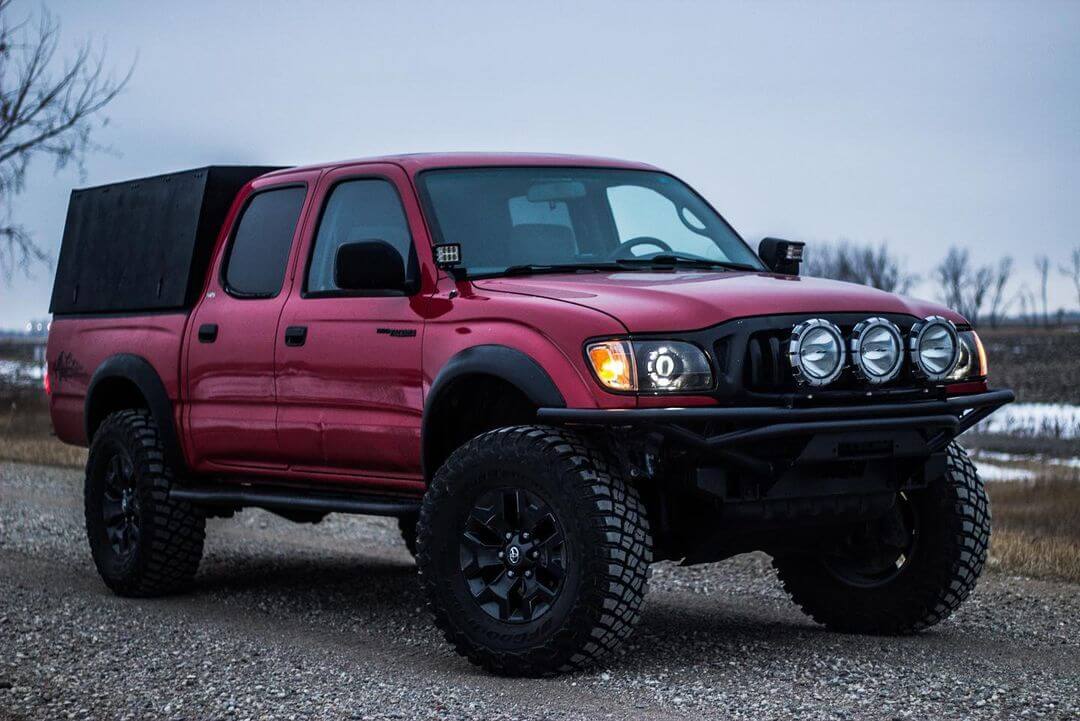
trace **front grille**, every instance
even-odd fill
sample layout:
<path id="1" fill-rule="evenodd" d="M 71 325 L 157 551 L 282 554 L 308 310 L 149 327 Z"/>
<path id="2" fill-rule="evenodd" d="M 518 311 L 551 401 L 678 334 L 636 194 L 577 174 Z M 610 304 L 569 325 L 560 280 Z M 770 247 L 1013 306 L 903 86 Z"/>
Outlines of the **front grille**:
<path id="1" fill-rule="evenodd" d="M 747 387 L 758 392 L 782 392 L 794 389 L 793 376 L 786 350 L 788 331 L 781 334 L 774 331 L 755 334 L 749 337 L 745 362 L 746 374 L 745 382 Z"/>

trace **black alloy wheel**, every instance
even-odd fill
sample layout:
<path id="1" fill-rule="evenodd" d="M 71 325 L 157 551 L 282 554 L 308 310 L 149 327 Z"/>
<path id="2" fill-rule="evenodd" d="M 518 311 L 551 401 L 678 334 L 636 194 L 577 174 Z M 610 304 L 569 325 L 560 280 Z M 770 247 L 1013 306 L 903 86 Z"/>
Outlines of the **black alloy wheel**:
<path id="1" fill-rule="evenodd" d="M 873 588 L 887 584 L 907 569 L 916 552 L 919 539 L 919 521 L 918 510 L 905 493 L 900 492 L 892 509 L 882 518 L 866 524 L 845 538 L 841 553 L 824 557 L 823 564 L 838 579 L 852 586 L 863 588 Z"/>
<path id="2" fill-rule="evenodd" d="M 128 556 L 137 546 L 140 534 L 140 509 L 132 461 L 124 449 L 115 443 L 107 450 L 112 454 L 107 457 L 103 471 L 104 490 L 101 507 L 107 536 L 113 551 L 119 557 Z"/>
<path id="3" fill-rule="evenodd" d="M 466 520 L 460 543 L 460 568 L 473 597 L 488 616 L 503 622 L 526 623 L 537 619 L 549 610 L 561 591 L 566 572 L 567 557 L 563 530 L 550 506 L 535 493 L 516 488 L 504 488 L 486 492 L 478 498 Z"/>

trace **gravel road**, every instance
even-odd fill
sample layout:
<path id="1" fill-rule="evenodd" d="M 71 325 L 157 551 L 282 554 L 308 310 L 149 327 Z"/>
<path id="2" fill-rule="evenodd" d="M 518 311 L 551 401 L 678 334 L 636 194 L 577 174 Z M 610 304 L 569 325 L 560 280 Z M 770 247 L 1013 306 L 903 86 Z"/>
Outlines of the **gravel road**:
<path id="1" fill-rule="evenodd" d="M 455 655 L 437 636 L 417 598 L 413 566 L 392 520 L 333 516 L 317 526 L 297 525 L 257 510 L 209 523 L 206 555 L 193 593 L 169 599 L 127 600 L 112 596 L 98 580 L 86 549 L 81 515 L 81 473 L 69 470 L 0 462 L 0 718 L 7 719 L 625 719 L 805 719 L 1080 718 L 1080 587 L 990 574 L 955 617 L 916 638 L 876 638 L 830 634 L 803 617 L 784 595 L 763 555 L 744 556 L 711 566 L 687 568 L 657 564 L 643 622 L 624 656 L 595 672 L 542 681 L 502 679 L 486 675 Z"/>

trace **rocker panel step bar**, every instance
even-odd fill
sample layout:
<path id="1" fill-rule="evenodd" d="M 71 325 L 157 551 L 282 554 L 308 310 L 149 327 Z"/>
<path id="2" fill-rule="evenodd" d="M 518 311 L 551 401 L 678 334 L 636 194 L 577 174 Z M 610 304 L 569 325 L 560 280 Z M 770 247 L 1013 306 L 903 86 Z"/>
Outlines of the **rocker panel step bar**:
<path id="1" fill-rule="evenodd" d="M 263 487 L 222 485 L 177 486 L 170 490 L 169 497 L 199 505 L 238 507 L 255 507 L 271 510 L 292 510 L 329 513 L 335 512 L 366 515 L 389 516 L 401 516 L 418 513 L 420 504 L 418 500 L 341 494 Z"/>

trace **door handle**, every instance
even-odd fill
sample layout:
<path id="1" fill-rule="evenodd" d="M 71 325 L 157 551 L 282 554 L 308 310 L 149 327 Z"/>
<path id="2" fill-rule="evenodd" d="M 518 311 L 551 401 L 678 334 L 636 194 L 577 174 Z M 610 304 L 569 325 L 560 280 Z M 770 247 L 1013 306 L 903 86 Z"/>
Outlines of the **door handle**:
<path id="1" fill-rule="evenodd" d="M 202 343 L 212 343 L 216 340 L 218 332 L 218 324 L 201 324 L 198 330 L 198 340 Z"/>
<path id="2" fill-rule="evenodd" d="M 306 343 L 307 326 L 290 326 L 286 328 L 284 337 L 286 346 L 297 347 L 302 346 Z"/>

